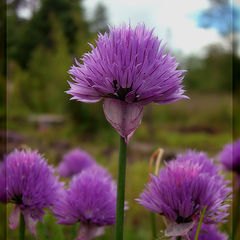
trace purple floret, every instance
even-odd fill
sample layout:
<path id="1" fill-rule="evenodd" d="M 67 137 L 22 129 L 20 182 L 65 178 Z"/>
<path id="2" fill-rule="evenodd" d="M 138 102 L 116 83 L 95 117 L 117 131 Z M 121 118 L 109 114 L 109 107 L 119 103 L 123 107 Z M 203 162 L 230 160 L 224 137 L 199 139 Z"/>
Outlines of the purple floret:
<path id="1" fill-rule="evenodd" d="M 58 224 L 64 224 L 71 225 L 77 222 L 81 222 L 78 239 L 89 239 L 102 235 L 104 232 L 104 226 L 115 224 L 116 206 L 116 185 L 111 176 L 102 168 L 95 165 L 84 170 L 79 174 L 75 175 L 71 181 L 69 189 L 63 191 L 61 196 L 55 206 L 54 213 L 58 220 Z"/>
<path id="2" fill-rule="evenodd" d="M 229 171 L 233 171 L 239 174 L 240 174 L 240 139 L 239 139 L 231 144 L 227 144 L 223 149 L 219 155 L 219 158 L 221 162 L 225 169 Z"/>
<path id="3" fill-rule="evenodd" d="M 214 160 L 209 158 L 205 152 L 198 152 L 194 150 L 188 150 L 183 154 L 178 154 L 177 157 L 176 157 L 179 162 L 191 161 L 191 158 L 195 165 L 199 165 L 200 169 L 201 167 L 201 172 L 206 172 L 212 175 L 218 175 L 220 168 L 214 164 Z"/>
<path id="4" fill-rule="evenodd" d="M 79 173 L 86 168 L 96 164 L 95 160 L 86 152 L 76 148 L 65 155 L 63 157 L 63 161 L 59 164 L 58 169 L 57 169 L 60 175 L 64 177 L 71 177 L 74 175 Z"/>
<path id="5" fill-rule="evenodd" d="M 6 202 L 15 204 L 15 208 L 9 217 L 9 227 L 12 229 L 16 229 L 18 224 L 20 212 L 24 215 L 25 221 L 30 231 L 35 235 L 36 235 L 35 227 L 38 220 L 42 220 L 42 216 L 44 215 L 44 209 L 53 206 L 58 199 L 62 186 L 62 184 L 58 182 L 58 177 L 54 176 L 54 170 L 49 166 L 47 164 L 46 160 L 36 151 L 15 150 L 5 157 L 4 166 L 6 173 Z"/>
<path id="6" fill-rule="evenodd" d="M 153 30 L 148 30 L 144 24 L 138 24 L 135 29 L 128 25 L 123 24 L 121 27 L 109 27 L 109 33 L 99 34 L 96 43 L 96 47 L 90 44 L 93 50 L 87 53 L 82 57 L 80 62 L 76 61 L 76 65 L 73 65 L 69 72 L 73 82 L 69 82 L 70 88 L 67 92 L 75 100 L 88 103 L 93 103 L 104 99 L 103 107 L 106 118 L 118 132 L 128 142 L 134 132 L 141 122 L 143 106 L 153 102 L 159 104 L 164 104 L 176 101 L 186 97 L 182 86 L 183 74 L 186 70 L 177 70 L 178 64 L 175 59 L 169 52 L 165 54 L 165 45 L 162 45 L 162 41 L 153 35 Z"/>
<path id="7" fill-rule="evenodd" d="M 192 151 L 188 151 L 185 155 L 178 155 L 176 159 L 166 164 L 166 168 L 161 169 L 158 176 L 151 175 L 152 181 L 147 186 L 137 201 L 151 211 L 155 212 L 164 216 L 169 224 L 165 235 L 172 236 L 184 236 L 190 231 L 200 218 L 201 212 L 206 205 L 206 211 L 203 222 L 208 223 L 223 222 L 228 215 L 227 210 L 229 206 L 226 202 L 229 198 L 229 194 L 231 193 L 231 188 L 228 187 L 228 182 L 223 180 L 223 176 L 218 175 L 218 171 L 211 160 L 207 158 L 205 154 Z"/>

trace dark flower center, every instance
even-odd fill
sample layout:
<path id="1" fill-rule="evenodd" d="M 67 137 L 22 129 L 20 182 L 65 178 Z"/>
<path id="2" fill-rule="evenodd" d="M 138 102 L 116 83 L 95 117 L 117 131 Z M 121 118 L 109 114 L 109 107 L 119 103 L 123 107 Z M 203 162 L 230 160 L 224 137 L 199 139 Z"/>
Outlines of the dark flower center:
<path id="1" fill-rule="evenodd" d="M 132 91 L 132 87 L 126 88 L 121 88 L 123 87 L 118 88 L 117 84 L 117 80 L 115 80 L 114 79 L 113 84 L 115 94 L 108 94 L 108 96 L 107 97 L 119 99 L 123 101 L 124 101 L 127 94 Z"/>
<path id="2" fill-rule="evenodd" d="M 18 194 L 20 195 L 14 195 L 12 199 L 11 198 L 11 202 L 15 203 L 16 204 L 22 204 L 23 203 L 22 200 L 22 194 Z"/>
<path id="3" fill-rule="evenodd" d="M 176 220 L 176 221 L 178 224 L 181 223 L 187 223 L 192 221 L 192 220 L 191 216 L 186 218 L 181 217 L 183 216 L 178 216 Z"/>
<path id="4" fill-rule="evenodd" d="M 125 100 L 125 96 L 133 89 L 129 88 L 119 88 L 117 92 L 118 97 L 122 100 Z"/>

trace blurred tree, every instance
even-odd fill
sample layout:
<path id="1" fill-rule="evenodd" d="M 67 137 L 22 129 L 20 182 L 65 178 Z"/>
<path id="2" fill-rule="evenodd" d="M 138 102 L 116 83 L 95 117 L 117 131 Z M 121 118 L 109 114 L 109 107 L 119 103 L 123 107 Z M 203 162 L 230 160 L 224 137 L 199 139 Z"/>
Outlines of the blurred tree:
<path id="1" fill-rule="evenodd" d="M 234 84 L 231 80 L 238 81 L 237 74 L 239 77 L 239 72 L 238 68 L 234 68 L 233 64 L 240 66 L 240 58 L 237 56 L 232 54 L 225 50 L 223 50 L 221 46 L 217 45 L 212 45 L 208 47 L 207 54 L 206 58 L 200 59 L 195 56 L 190 56 L 187 60 L 186 64 L 188 69 L 190 69 L 186 76 L 185 84 L 186 84 L 188 88 L 201 91 L 212 91 L 210 92 L 226 91 L 231 92 L 232 88 L 232 84 Z"/>
<path id="2" fill-rule="evenodd" d="M 66 79 L 68 78 L 67 73 L 71 62 L 71 58 L 68 50 L 67 41 L 64 35 L 60 24 L 55 16 L 51 14 L 50 21 L 52 31 L 49 37 L 50 37 L 54 47 L 50 50 L 45 47 L 40 45 L 35 49 L 29 62 L 27 70 L 21 68 L 15 63 L 9 70 L 9 78 L 8 83 L 10 87 L 9 92 L 9 111 L 15 111 L 16 109 L 24 109 L 29 112 L 36 113 L 48 112 L 55 113 L 64 113 L 66 109 L 66 95 L 64 92 L 67 88 L 67 84 Z M 15 114 L 19 114 L 18 110 Z M 10 67 L 13 64 L 9 64 Z"/>
<path id="3" fill-rule="evenodd" d="M 84 20 L 83 11 L 81 4 L 82 1 L 76 0 L 41 0 L 40 5 L 38 11 L 34 12 L 32 18 L 26 21 L 24 25 L 21 29 L 21 33 L 20 37 L 14 34 L 14 31 L 9 31 L 9 36 L 10 42 L 8 43 L 9 51 L 14 53 L 8 57 L 15 59 L 22 67 L 27 67 L 30 58 L 32 53 L 37 46 L 41 45 L 47 48 L 53 48 L 53 42 L 50 36 L 51 30 L 51 24 L 50 17 L 52 14 L 56 16 L 57 19 L 62 26 L 64 35 L 67 40 L 68 48 L 71 53 L 73 54 L 76 40 L 76 33 L 80 31 L 84 32 L 84 34 L 88 35 L 88 23 Z M 15 24 L 15 29 L 18 29 L 18 24 Z M 13 49 L 14 47 L 14 51 L 11 51 Z M 11 25 L 14 27 L 14 24 Z M 10 32 L 12 35 L 10 36 Z"/>
<path id="4" fill-rule="evenodd" d="M 65 92 L 68 87 L 67 80 L 69 76 L 67 72 L 69 70 L 72 60 L 72 58 L 69 53 L 67 41 L 62 30 L 63 30 L 60 23 L 54 15 L 51 16 L 52 28 L 51 38 L 54 45 L 53 51 L 49 57 L 49 75 L 47 81 L 48 82 L 45 94 L 47 98 L 49 110 L 50 112 L 61 113 L 63 114 L 66 110 L 66 106 L 68 98 L 67 94 Z"/>
<path id="5" fill-rule="evenodd" d="M 0 123 L 2 128 L 5 128 L 6 112 L 6 106 L 5 108 L 6 100 L 6 83 L 5 79 L 6 75 L 6 42 L 2 39 L 6 39 L 6 6 L 5 1 L 1 1 L 0 4 L 0 39 L 1 37 L 0 46 Z"/>
<path id="6" fill-rule="evenodd" d="M 103 33 L 107 31 L 108 29 L 107 23 L 108 23 L 107 17 L 106 10 L 105 6 L 101 3 L 98 3 L 98 4 L 95 9 L 93 17 L 93 20 L 91 24 L 91 31 L 94 32 L 99 32 Z"/>
<path id="7" fill-rule="evenodd" d="M 8 64 L 8 82 L 7 95 L 8 99 L 7 100 L 8 118 L 16 118 L 23 117 L 27 114 L 29 113 L 29 108 L 33 105 L 32 103 L 33 99 L 31 99 L 32 94 L 31 90 L 33 84 L 32 81 L 29 81 L 30 78 L 28 72 L 22 70 L 17 63 L 16 63 L 12 61 Z"/>
<path id="8" fill-rule="evenodd" d="M 206 70 L 207 76 L 212 77 L 210 78 L 212 85 L 213 83 L 212 87 L 215 86 L 215 90 L 226 90 L 230 91 L 232 88 L 234 93 L 239 91 L 239 72 L 240 60 L 238 52 L 239 44 L 240 20 L 240 8 L 231 1 L 227 0 L 210 0 L 210 8 L 203 10 L 201 10 L 197 18 L 198 25 L 203 28 L 215 28 L 221 36 L 223 36 L 226 41 L 229 45 L 229 53 L 221 51 L 218 49 L 211 47 L 210 46 L 209 50 L 205 65 L 206 69 L 210 68 L 212 69 Z M 197 83 L 196 78 L 193 76 L 197 72 L 190 74 L 193 82 L 193 80 L 195 78 L 195 83 Z M 202 85 L 199 81 L 198 85 Z"/>
<path id="9" fill-rule="evenodd" d="M 203 10 L 200 13 L 198 19 L 198 23 L 200 27 L 207 28 L 213 27 L 213 28 L 217 29 L 220 34 L 224 36 L 232 33 L 239 32 L 240 30 L 240 11 L 239 7 L 238 7 L 233 4 L 229 3 L 229 1 L 227 0 L 210 0 L 211 6 L 209 9 Z"/>
<path id="10" fill-rule="evenodd" d="M 24 9 L 30 9 L 28 10 L 32 12 L 35 11 L 39 8 L 39 0 L 7 0 L 8 8 L 15 12 L 16 14 L 20 11 Z"/>
<path id="11" fill-rule="evenodd" d="M 16 117 L 28 115 L 31 113 L 68 113 L 78 127 L 80 121 L 82 130 L 94 132 L 99 126 L 106 123 L 101 108 L 95 106 L 91 107 L 73 101 L 69 101 L 69 97 L 65 92 L 69 87 L 66 80 L 71 80 L 67 72 L 71 65 L 73 56 L 78 58 L 91 49 L 87 42 L 92 42 L 95 38 L 95 33 L 89 31 L 89 24 L 84 20 L 83 13 L 81 6 L 81 1 L 75 0 L 70 1 L 66 0 L 41 0 L 39 6 L 29 19 L 22 19 L 18 13 L 22 7 L 21 3 L 16 1 L 14 5 L 9 5 L 8 18 L 9 23 L 8 30 L 8 56 L 9 60 L 8 83 L 9 87 L 8 92 L 8 108 L 10 117 Z M 104 12 L 98 19 L 104 22 Z"/>
<path id="12" fill-rule="evenodd" d="M 204 10 L 201 10 L 198 15 L 197 20 L 199 27 L 206 28 L 214 28 L 218 31 L 221 36 L 225 37 L 230 44 L 231 49 L 233 52 L 237 52 L 239 39 L 236 33 L 240 32 L 240 8 L 236 5 L 228 0 L 209 0 L 211 4 L 209 8 Z"/>

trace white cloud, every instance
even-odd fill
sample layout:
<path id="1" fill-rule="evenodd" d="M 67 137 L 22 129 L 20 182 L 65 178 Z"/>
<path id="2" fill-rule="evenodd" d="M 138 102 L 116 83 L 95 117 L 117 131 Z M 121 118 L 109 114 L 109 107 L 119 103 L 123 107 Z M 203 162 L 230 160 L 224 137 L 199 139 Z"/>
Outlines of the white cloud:
<path id="1" fill-rule="evenodd" d="M 168 41 L 168 45 L 174 49 L 179 49 L 186 54 L 195 53 L 201 53 L 203 47 L 211 43 L 217 42 L 221 42 L 222 40 L 215 30 L 203 29 L 197 28 L 197 27 L 194 21 L 190 16 L 201 9 L 207 8 L 210 3 L 206 0 L 200 0 L 196 1 L 192 0 L 85 0 L 84 4 L 88 14 L 91 15 L 97 3 L 101 2 L 106 6 L 108 14 L 109 22 L 112 25 L 118 25 L 123 22 L 127 22 L 130 20 L 133 25 L 139 22 L 143 22 L 150 27 L 154 27 L 158 36 Z"/>

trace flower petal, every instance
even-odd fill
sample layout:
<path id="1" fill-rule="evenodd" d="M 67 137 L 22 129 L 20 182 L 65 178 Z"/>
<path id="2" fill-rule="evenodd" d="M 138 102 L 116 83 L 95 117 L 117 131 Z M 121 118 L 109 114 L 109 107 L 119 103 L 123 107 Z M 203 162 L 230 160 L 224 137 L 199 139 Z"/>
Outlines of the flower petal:
<path id="1" fill-rule="evenodd" d="M 18 227 L 19 223 L 20 214 L 20 210 L 19 206 L 16 205 L 14 209 L 11 213 L 8 219 L 9 221 L 9 227 L 11 230 L 15 230 Z"/>
<path id="2" fill-rule="evenodd" d="M 23 213 L 24 215 L 25 222 L 27 227 L 29 230 L 35 237 L 37 239 L 36 227 L 38 220 L 34 219 L 27 214 L 28 213 Z"/>
<path id="3" fill-rule="evenodd" d="M 170 237 L 182 236 L 186 235 L 194 226 L 195 225 L 195 221 L 191 221 L 193 222 L 183 223 L 179 223 L 179 224 L 175 222 L 171 222 L 167 227 L 166 231 L 165 232 L 165 236 L 172 236 Z"/>
<path id="4" fill-rule="evenodd" d="M 80 227 L 78 235 L 78 238 L 75 240 L 90 240 L 95 239 L 95 238 L 103 235 L 105 231 L 105 227 L 102 227 L 91 225 L 82 224 Z"/>
<path id="5" fill-rule="evenodd" d="M 66 93 L 71 95 L 74 96 L 70 99 L 74 99 L 83 102 L 90 103 L 94 103 L 100 101 L 102 97 L 100 96 L 99 95 L 97 91 L 93 88 L 79 83 L 78 84 L 76 83 L 68 82 L 71 88 L 69 89 L 71 90 L 66 91 Z"/>
<path id="6" fill-rule="evenodd" d="M 143 107 L 141 104 L 137 103 L 127 103 L 123 101 L 116 99 L 112 99 L 108 98 L 104 100 L 103 107 L 104 113 L 106 118 L 121 136 L 125 138 L 125 142 L 128 143 L 134 132 L 140 124 L 141 123 Z"/>

